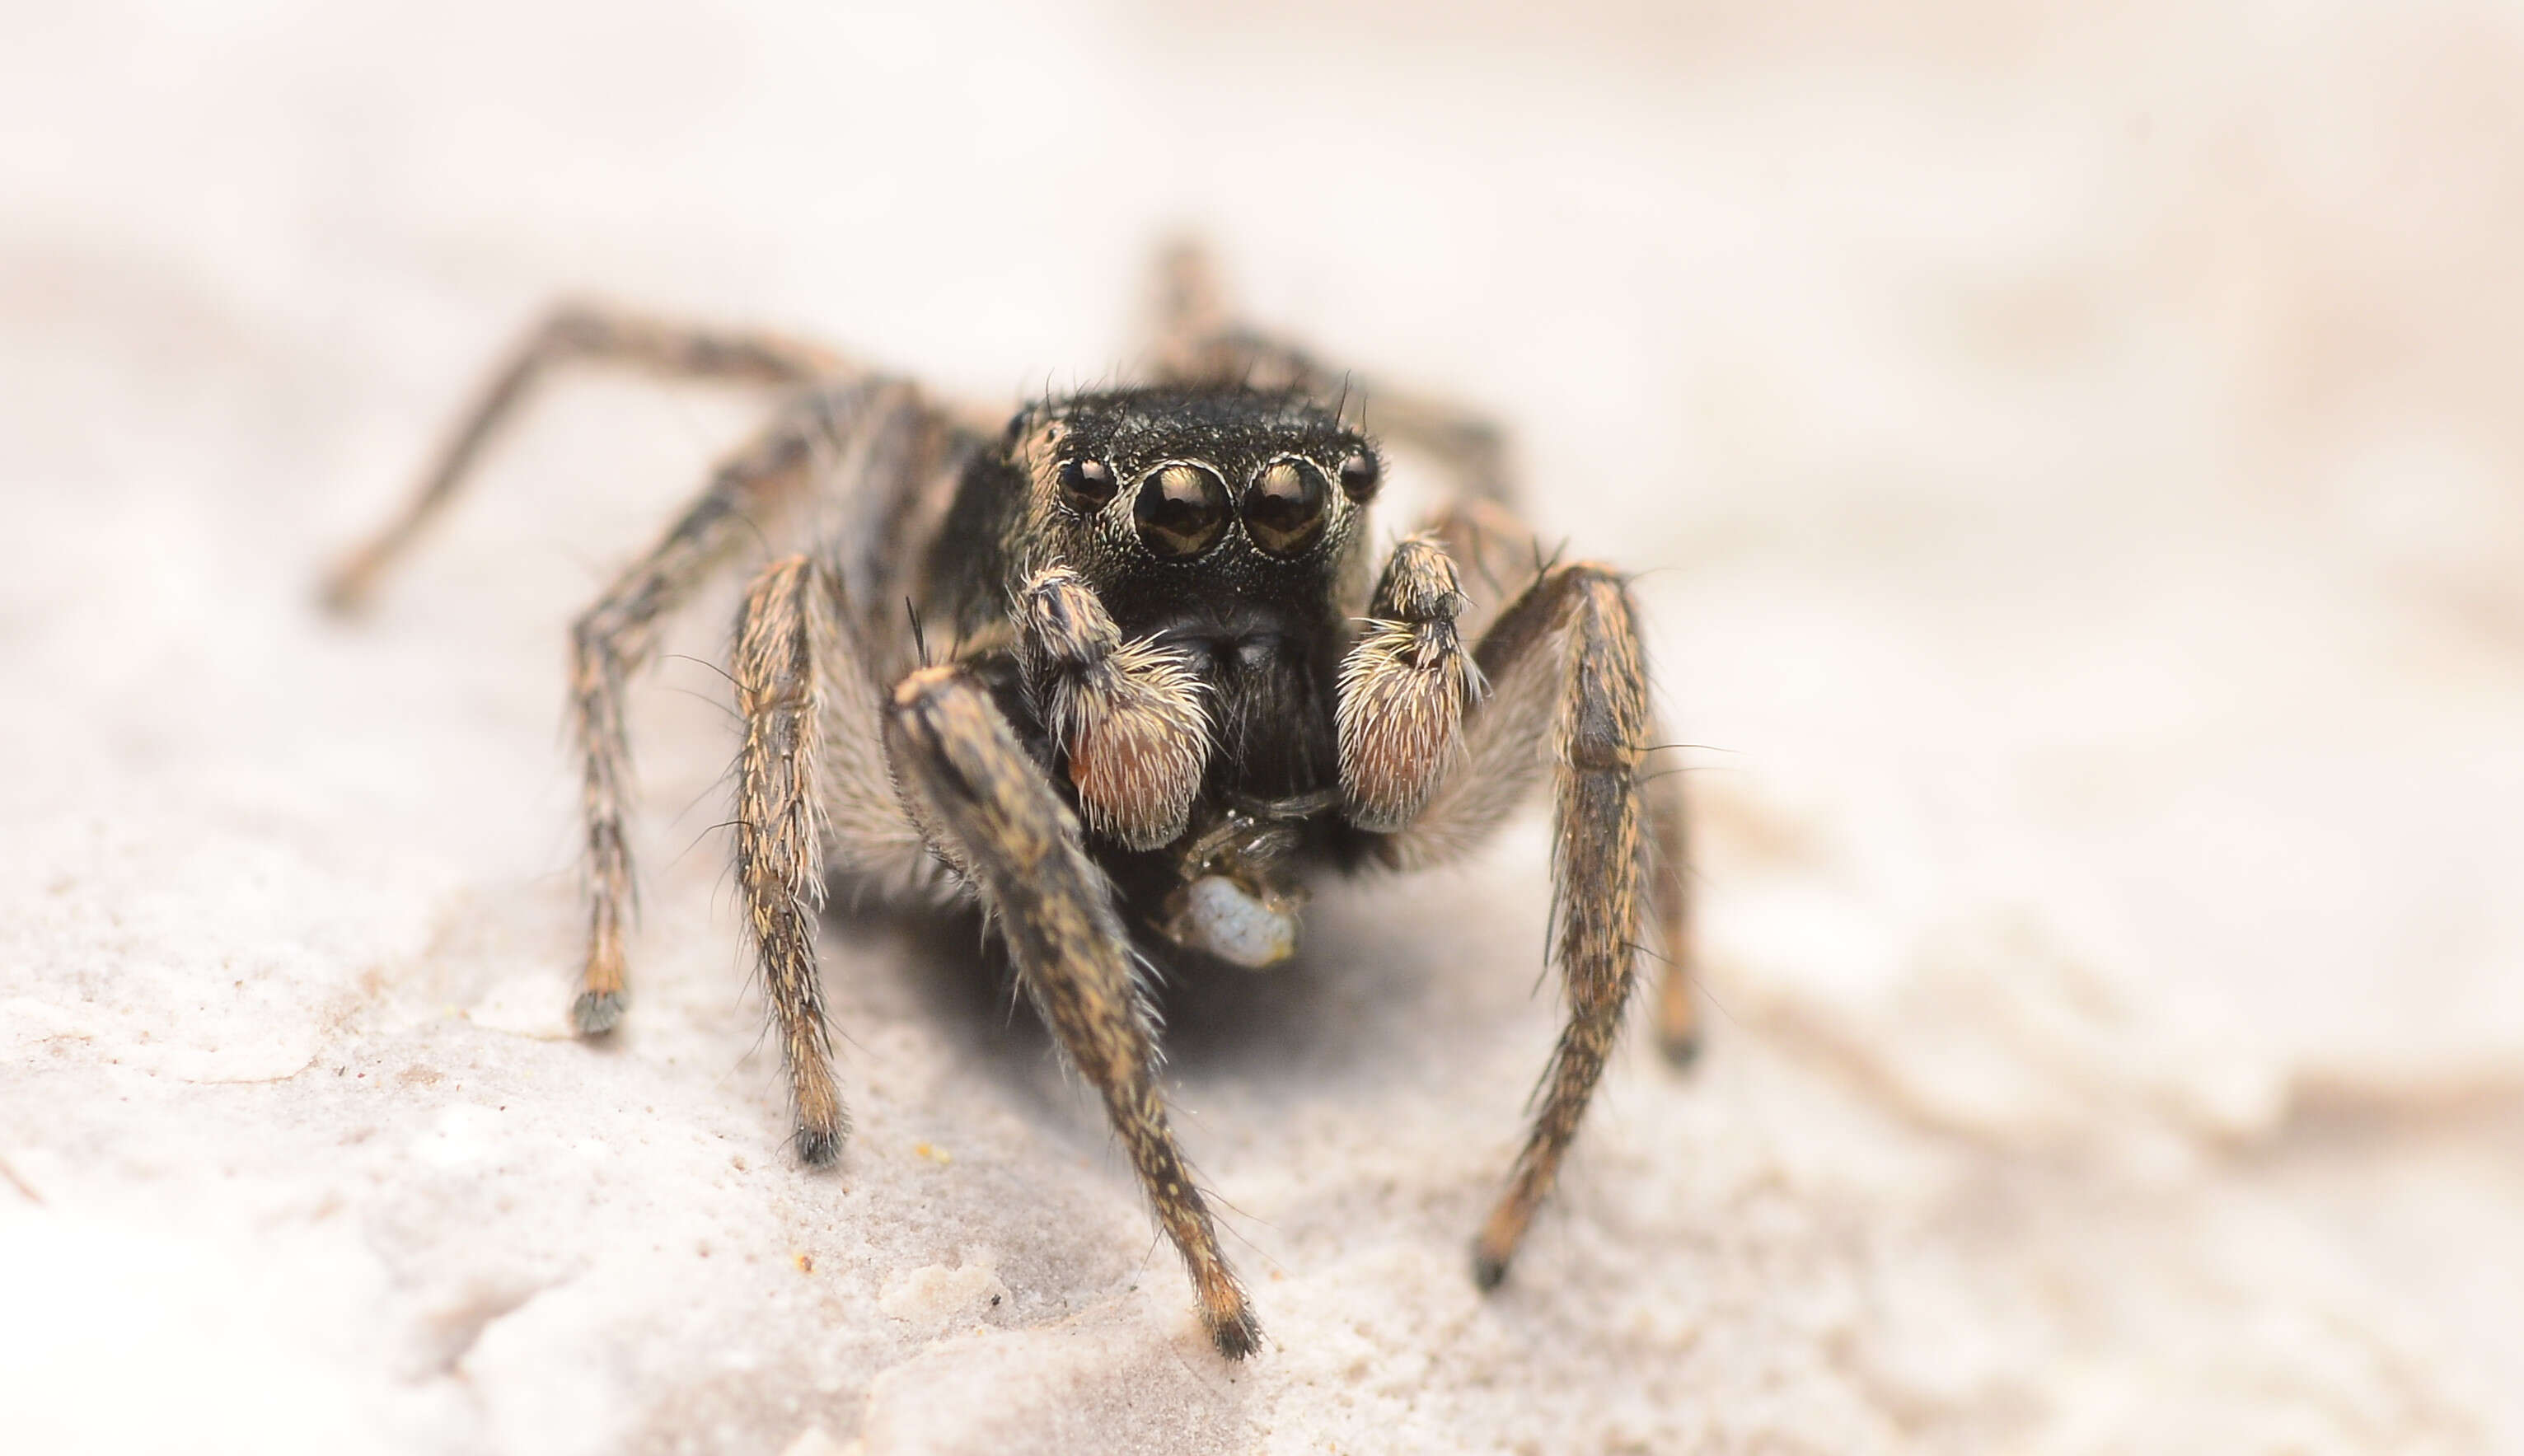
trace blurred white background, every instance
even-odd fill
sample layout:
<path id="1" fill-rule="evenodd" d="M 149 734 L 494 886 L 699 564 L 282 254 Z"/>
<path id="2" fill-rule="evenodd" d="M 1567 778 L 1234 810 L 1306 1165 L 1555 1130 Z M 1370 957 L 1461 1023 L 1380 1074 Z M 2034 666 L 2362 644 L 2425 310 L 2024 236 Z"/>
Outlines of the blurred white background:
<path id="1" fill-rule="evenodd" d="M 0 1399 L 44 1449 L 590 1449 L 742 1447 L 1228 1449 L 2494 1451 L 2524 1445 L 2524 554 L 2523 316 L 2524 15 L 2484 5 L 1067 4 L 907 7 L 197 4 L 0 9 Z M 1550 1009 L 1528 993 L 1543 856 L 1529 833 L 1467 876 L 1334 900 L 1319 932 L 1381 971 L 1259 1053 L 1183 1067 L 1203 1171 L 1238 1208 L 1279 1354 L 1232 1380 L 1184 1336 L 1179 1282 L 1059 1081 L 957 1039 L 884 946 L 845 1001 L 863 1137 L 844 1189 L 789 1171 L 717 874 L 706 799 L 725 757 L 706 666 L 667 663 L 653 699 L 642 1039 L 602 1059 L 556 1038 L 572 940 L 565 764 L 556 743 L 560 627 L 743 423 L 745 403 L 597 381 L 556 396 L 361 632 L 318 623 L 307 588 L 327 554 L 373 523 L 505 336 L 561 291 L 801 329 L 990 404 L 1130 368 L 1143 262 L 1179 228 L 1213 238 L 1256 316 L 1506 418 L 1546 528 L 1640 571 L 1669 717 L 1692 753 L 1716 1049 L 1689 1081 L 1631 1057 L 1519 1286 L 1487 1305 L 1460 1286 L 1460 1243 L 1505 1153 Z M 993 1335 L 882 1308 L 908 1269 L 980 1270 L 1013 1297 Z M 1072 1187 L 1078 1248 L 1028 1249 L 1042 1175 Z M 555 1160 L 591 1139 L 611 1148 L 603 1178 Z M 953 1142 L 955 1182 L 907 1148 Z"/>

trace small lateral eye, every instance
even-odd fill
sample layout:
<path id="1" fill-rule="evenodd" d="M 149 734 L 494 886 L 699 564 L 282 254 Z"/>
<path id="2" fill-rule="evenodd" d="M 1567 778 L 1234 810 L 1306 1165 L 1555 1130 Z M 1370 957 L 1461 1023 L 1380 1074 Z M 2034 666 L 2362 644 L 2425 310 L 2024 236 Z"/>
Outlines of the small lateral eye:
<path id="1" fill-rule="evenodd" d="M 1096 460 L 1073 459 L 1060 461 L 1056 481 L 1063 502 L 1075 510 L 1092 513 L 1111 500 L 1116 490 L 1115 478 L 1109 466 Z"/>
<path id="2" fill-rule="evenodd" d="M 1338 481 L 1343 494 L 1353 501 L 1362 504 L 1372 500 L 1380 487 L 1382 474 L 1381 463 L 1374 455 L 1360 451 L 1345 458 L 1337 468 Z"/>
<path id="3" fill-rule="evenodd" d="M 1182 559 L 1198 555 L 1214 543 L 1224 531 L 1229 513 L 1229 500 L 1224 481 L 1210 467 L 1179 461 L 1152 471 L 1140 486 L 1133 507 L 1140 537 L 1153 555 L 1163 558 Z"/>
<path id="4" fill-rule="evenodd" d="M 1329 489 L 1321 471 L 1311 463 L 1288 459 L 1272 462 L 1259 472 L 1244 492 L 1240 510 L 1248 533 L 1260 550 L 1278 557 L 1293 557 L 1303 553 L 1324 534 Z"/>

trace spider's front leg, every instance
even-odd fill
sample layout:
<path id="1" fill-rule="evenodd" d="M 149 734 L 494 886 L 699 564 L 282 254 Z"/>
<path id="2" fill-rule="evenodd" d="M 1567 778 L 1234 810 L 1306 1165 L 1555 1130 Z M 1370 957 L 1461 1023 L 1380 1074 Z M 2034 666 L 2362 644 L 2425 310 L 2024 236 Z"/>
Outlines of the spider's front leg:
<path id="1" fill-rule="evenodd" d="M 1534 1122 L 1501 1197 L 1481 1229 L 1475 1248 L 1475 1279 L 1484 1288 L 1498 1284 L 1553 1181 L 1617 1040 L 1642 928 L 1650 861 L 1639 779 L 1652 715 L 1633 605 L 1620 576 L 1599 564 L 1578 563 L 1549 569 L 1494 622 L 1477 656 L 1486 672 L 1514 674 L 1524 658 L 1550 655 L 1556 637 L 1561 662 L 1552 736 L 1555 938 L 1552 956 L 1563 976 L 1568 1016 L 1544 1077 Z"/>
<path id="2" fill-rule="evenodd" d="M 1474 654 L 1473 665 L 1490 688 L 1462 729 L 1462 742 L 1434 766 L 1413 756 L 1376 718 L 1359 715 L 1360 758 L 1379 751 L 1398 761 L 1417 761 L 1432 781 L 1417 787 L 1416 810 L 1380 842 L 1380 856 L 1400 868 L 1450 858 L 1488 834 L 1548 763 L 1554 788 L 1553 955 L 1565 988 L 1567 1019 L 1540 1087 L 1532 1128 L 1475 1247 L 1475 1279 L 1483 1288 L 1497 1285 L 1554 1180 L 1616 1042 L 1651 892 L 1651 872 L 1677 878 L 1679 865 L 1652 863 L 1650 818 L 1639 778 L 1652 715 L 1633 607 L 1620 575 L 1598 564 L 1577 563 L 1549 568 L 1498 614 Z M 1353 755 L 1350 703 L 1342 704 L 1344 780 L 1354 803 L 1363 797 L 1348 768 Z M 1400 574 L 1438 578 L 1430 562 L 1396 563 L 1386 581 Z M 1670 893 L 1660 884 L 1655 898 L 1679 922 L 1679 882 Z M 1434 686 L 1422 687 L 1422 698 L 1439 702 Z M 1362 652 L 1385 625 L 1372 624 Z M 1678 846 L 1679 819 L 1669 830 Z"/>
<path id="3" fill-rule="evenodd" d="M 1152 1035 L 1109 885 L 1084 849 L 1078 823 L 1019 743 L 983 684 L 956 667 L 927 667 L 904 678 L 894 692 L 886 731 L 887 749 L 930 832 L 982 895 L 1010 948 L 1024 985 L 1072 1061 L 1098 1092 L 1159 1220 L 1187 1263 L 1211 1341 L 1230 1359 L 1244 1358 L 1258 1348 L 1259 1329 L 1241 1286 L 1220 1250 L 1211 1217 L 1172 1134 L 1154 1074 Z"/>
<path id="4" fill-rule="evenodd" d="M 1702 1027 L 1695 988 L 1686 809 L 1680 772 L 1670 770 L 1643 774 L 1641 788 L 1653 855 L 1649 894 L 1664 954 L 1652 1020 L 1659 1050 L 1675 1067 L 1689 1066 L 1701 1050 Z M 1537 738 L 1548 730 L 1551 704 L 1547 691 L 1498 694 L 1499 701 L 1483 707 L 1481 730 L 1474 736 L 1473 752 L 1488 760 L 1453 777 L 1441 808 L 1430 815 L 1409 850 L 1422 855 L 1472 843 L 1528 789 L 1540 767 L 1538 753 L 1527 751 L 1520 733 Z M 1462 566 L 1472 606 L 1466 617 L 1488 621 L 1511 601 L 1502 583 L 1520 579 L 1522 563 L 1539 558 L 1539 547 L 1529 528 L 1512 513 L 1485 502 L 1462 500 L 1439 511 L 1429 531 Z M 1659 727 L 1651 730 L 1658 743 L 1667 737 Z"/>
<path id="5" fill-rule="evenodd" d="M 1180 651 L 1145 641 L 1126 641 L 1100 603 L 1076 572 L 1062 565 L 1036 571 L 1016 594 L 1015 610 L 1033 702 L 1030 706 L 1060 748 L 1085 819 L 1092 830 L 1140 850 L 1164 846 L 1184 833 L 1211 747 L 1200 682 Z"/>

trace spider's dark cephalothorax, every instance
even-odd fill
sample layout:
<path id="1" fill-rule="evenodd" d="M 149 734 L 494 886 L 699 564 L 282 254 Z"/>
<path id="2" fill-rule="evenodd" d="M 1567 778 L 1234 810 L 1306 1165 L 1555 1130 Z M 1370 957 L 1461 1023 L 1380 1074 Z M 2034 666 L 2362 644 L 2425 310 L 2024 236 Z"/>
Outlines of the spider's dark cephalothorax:
<path id="1" fill-rule="evenodd" d="M 1143 386 L 1051 397 L 998 428 L 819 348 L 777 336 L 685 328 L 593 308 L 556 310 L 494 378 L 407 511 L 330 579 L 328 602 L 353 609 L 467 475 L 491 436 L 551 365 L 578 359 L 783 387 L 787 402 L 653 548 L 577 621 L 571 694 L 581 745 L 591 931 L 574 1020 L 584 1036 L 605 1035 L 624 1013 L 623 912 L 630 894 L 622 692 L 669 612 L 749 547 L 785 541 L 748 587 L 731 667 L 744 725 L 735 822 L 739 880 L 793 1087 L 801 1157 L 836 1158 L 849 1126 L 833 1073 L 813 935 L 827 884 L 838 879 L 898 898 L 979 901 L 1066 1054 L 1099 1093 L 1160 1223 L 1187 1261 L 1209 1336 L 1231 1358 L 1255 1349 L 1259 1330 L 1169 1126 L 1136 957 L 1143 950 L 1259 969 L 1292 953 L 1310 873 L 1427 866 L 1468 852 L 1547 776 L 1555 806 L 1553 959 L 1566 985 L 1567 1023 L 1537 1093 L 1533 1127 L 1475 1248 L 1475 1279 L 1496 1284 L 1552 1183 L 1614 1043 L 1648 920 L 1659 923 L 1669 966 L 1657 1002 L 1660 1043 L 1678 1060 L 1697 1043 L 1687 960 L 1680 805 L 1670 777 L 1642 775 L 1652 718 L 1633 607 L 1619 574 L 1591 562 L 1546 563 L 1509 508 L 1498 434 L 1470 413 L 1404 393 L 1377 392 L 1385 435 L 1447 467 L 1459 497 L 1377 562 L 1368 518 L 1385 476 L 1380 447 L 1342 417 L 1348 376 L 1228 319 L 1196 253 L 1171 258 L 1154 379 Z"/>

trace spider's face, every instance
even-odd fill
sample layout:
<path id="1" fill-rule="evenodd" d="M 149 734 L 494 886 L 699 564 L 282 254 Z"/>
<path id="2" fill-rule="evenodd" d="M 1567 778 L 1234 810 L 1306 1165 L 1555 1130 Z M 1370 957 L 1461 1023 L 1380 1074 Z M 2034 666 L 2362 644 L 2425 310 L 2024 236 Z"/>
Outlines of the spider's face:
<path id="1" fill-rule="evenodd" d="M 1330 620 L 1333 603 L 1351 584 L 1368 505 L 1382 481 L 1382 465 L 1370 442 L 1316 405 L 1293 397 L 1238 390 L 1134 390 L 1073 397 L 1021 419 L 1014 461 L 1031 482 L 1030 536 L 1083 574 L 1127 635 L 1179 632 L 1234 637 L 1259 631 L 1299 634 Z"/>

